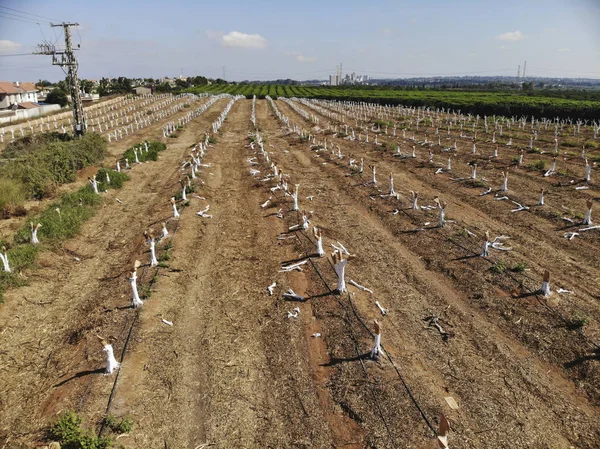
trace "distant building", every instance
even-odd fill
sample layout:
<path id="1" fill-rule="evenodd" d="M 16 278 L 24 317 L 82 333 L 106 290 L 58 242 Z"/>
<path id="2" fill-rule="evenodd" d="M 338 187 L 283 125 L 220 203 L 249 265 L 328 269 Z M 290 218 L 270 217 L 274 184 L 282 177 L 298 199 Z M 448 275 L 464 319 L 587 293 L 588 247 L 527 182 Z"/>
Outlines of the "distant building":
<path id="1" fill-rule="evenodd" d="M 339 83 L 338 75 L 336 74 L 332 74 L 334 75 L 329 75 L 329 85 L 333 86 L 337 86 Z"/>
<path id="2" fill-rule="evenodd" d="M 37 104 L 38 100 L 38 90 L 34 84 L 26 82 L 22 83 L 16 82 L 0 82 L 0 109 L 19 109 L 20 104 L 27 103 L 26 107 L 28 108 L 32 107 L 30 103 Z"/>
<path id="3" fill-rule="evenodd" d="M 152 94 L 152 89 L 148 87 L 138 87 L 134 88 L 136 94 L 139 95 L 147 95 Z"/>

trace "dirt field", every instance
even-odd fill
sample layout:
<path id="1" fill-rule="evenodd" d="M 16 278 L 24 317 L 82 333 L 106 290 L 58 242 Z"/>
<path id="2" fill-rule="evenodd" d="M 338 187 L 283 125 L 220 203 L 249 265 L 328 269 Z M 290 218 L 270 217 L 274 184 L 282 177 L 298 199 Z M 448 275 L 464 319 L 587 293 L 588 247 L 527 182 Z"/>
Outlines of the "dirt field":
<path id="1" fill-rule="evenodd" d="M 589 231 L 570 241 L 562 233 L 580 228 L 562 220 L 584 210 L 585 200 L 591 197 L 597 210 L 598 183 L 590 183 L 588 190 L 575 190 L 576 183 L 511 165 L 508 196 L 531 210 L 512 213 L 513 203 L 479 195 L 489 185 L 498 191 L 501 171 L 511 164 L 517 149 L 503 150 L 499 158 L 489 158 L 495 145 L 482 141 L 474 157 L 464 143 L 453 159 L 454 171 L 432 174 L 446 163 L 447 155 L 435 147 L 434 163 L 427 163 L 428 148 L 417 147 L 418 158 L 394 157 L 396 143 L 407 154 L 415 143 L 407 137 L 378 134 L 386 148 L 341 138 L 327 127 L 342 126 L 338 120 L 298 103 L 320 119 L 318 128 L 279 99 L 276 106 L 295 124 L 358 159 L 364 158 L 364 174 L 349 169 L 348 160 L 320 150 L 282 125 L 265 99 L 256 101 L 256 122 L 270 159 L 288 178 L 290 193 L 298 183 L 300 209 L 311 210 L 310 224 L 322 230 L 326 253 L 341 242 L 354 256 L 347 264 L 346 277 L 374 291 L 372 295 L 349 284 L 347 294 L 333 294 L 337 280 L 329 257 L 311 257 L 301 271 L 279 272 L 285 262 L 298 261 L 317 251 L 311 231 L 286 232 L 300 220 L 300 214 L 291 210 L 292 202 L 266 175 L 273 171 L 250 139 L 252 101 L 238 100 L 207 151 L 188 206 L 173 220 L 169 198 L 180 192 L 181 166 L 193 145 L 201 141 L 229 100 L 223 98 L 186 126 L 177 139 L 164 139 L 168 146 L 157 161 L 136 167 L 122 190 L 106 197 L 104 207 L 62 251 L 43 251 L 38 269 L 26 274 L 30 285 L 9 291 L 0 309 L 0 449 L 40 447 L 47 441 L 45 432 L 62 410 L 75 409 L 96 432 L 105 413 L 133 416 L 134 429 L 116 441 L 127 448 L 278 447 L 317 448 L 434 448 L 439 414 L 443 413 L 451 422 L 450 448 L 596 448 L 600 439 L 599 311 L 599 230 Z M 157 246 L 162 265 L 151 269 L 142 231 L 152 228 L 157 232 L 165 221 L 171 236 Z M 96 334 L 111 338 L 119 361 L 127 343 L 119 375 L 104 376 L 105 359 Z M 411 210 L 408 194 L 418 190 L 420 205 L 432 205 L 436 195 L 448 202 L 446 218 L 455 221 L 440 229 L 437 210 Z M 494 236 L 507 235 L 513 250 L 479 258 L 485 230 Z M 132 309 L 128 278 L 136 258 L 146 264 L 138 270 L 140 291 L 147 299 L 142 309 Z M 140 139 L 163 136 L 158 125 L 109 146 L 115 156 Z M 374 318 L 381 322 L 384 354 L 378 361 L 369 360 Z M 548 299 L 537 293 L 544 269 L 550 270 L 553 293 Z M 583 178 L 583 167 L 574 155 L 561 161 L 576 179 Z M 480 186 L 468 181 L 473 159 L 485 180 Z M 541 187 L 548 187 L 547 206 L 534 208 Z M 281 296 L 290 288 L 307 300 L 290 302 Z M 528 144 L 527 133 L 512 132 L 515 146 Z M 400 199 L 386 196 L 390 172 Z M 378 184 L 371 184 L 370 164 L 377 165 Z M 208 205 L 213 219 L 194 214 Z M 583 326 L 574 326 L 577 317 L 588 318 Z M 520 263 L 527 267 L 523 273 L 511 270 Z M 449 408 L 448 397 L 457 401 L 458 409 Z M 383 317 L 374 301 L 389 310 Z M 549 159 L 546 153 L 525 158 Z M 271 297 L 266 287 L 278 283 Z M 297 306 L 298 318 L 287 317 Z M 559 286 L 574 293 L 556 293 Z M 338 109 L 339 118 L 352 113 Z M 424 128 L 414 138 L 425 138 Z"/>

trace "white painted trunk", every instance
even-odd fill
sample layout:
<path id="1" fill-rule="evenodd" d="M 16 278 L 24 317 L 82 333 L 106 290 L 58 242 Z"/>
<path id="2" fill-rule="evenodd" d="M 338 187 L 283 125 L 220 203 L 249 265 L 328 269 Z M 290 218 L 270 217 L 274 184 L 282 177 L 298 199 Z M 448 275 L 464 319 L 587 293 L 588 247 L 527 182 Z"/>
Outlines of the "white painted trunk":
<path id="1" fill-rule="evenodd" d="M 137 286 L 137 273 L 133 271 L 131 279 L 130 277 L 129 279 L 132 290 L 132 304 L 134 308 L 137 308 L 143 305 L 143 303 L 139 296 Z"/>
<path id="2" fill-rule="evenodd" d="M 340 293 L 346 292 L 345 273 L 345 268 L 348 260 L 342 260 L 337 262 L 334 266 L 335 271 L 338 277 L 338 280 L 336 290 Z"/>
<path id="3" fill-rule="evenodd" d="M 381 348 L 381 334 L 375 334 L 374 339 L 374 343 L 371 349 L 370 354 L 371 358 L 375 358 L 379 357 L 382 351 Z"/>
<path id="4" fill-rule="evenodd" d="M 325 255 L 325 253 L 323 247 L 323 242 L 322 237 L 319 237 L 316 242 L 317 250 L 317 254 L 321 257 Z"/>
<path id="5" fill-rule="evenodd" d="M 112 345 L 108 344 L 109 345 L 104 346 L 103 350 L 106 352 L 107 356 L 107 364 L 105 372 L 107 374 L 112 374 L 114 371 L 120 367 L 120 365 L 117 361 L 114 355 L 114 353 Z"/>
<path id="6" fill-rule="evenodd" d="M 158 265 L 158 262 L 156 257 L 155 246 L 155 241 L 154 239 L 150 239 L 149 243 L 150 247 L 150 251 L 151 257 L 150 266 L 153 267 Z"/>
<path id="7" fill-rule="evenodd" d="M 544 281 L 542 285 L 541 290 L 542 294 L 546 297 L 550 295 L 551 291 L 550 289 L 550 285 L 549 281 Z"/>
<path id="8" fill-rule="evenodd" d="M 583 223 L 585 225 L 591 225 L 592 223 L 591 215 L 592 211 L 591 207 L 590 209 L 587 210 Z"/>
<path id="9" fill-rule="evenodd" d="M 11 272 L 11 267 L 10 269 L 8 257 L 6 252 L 3 254 L 0 253 L 0 257 L 2 260 L 4 272 Z"/>

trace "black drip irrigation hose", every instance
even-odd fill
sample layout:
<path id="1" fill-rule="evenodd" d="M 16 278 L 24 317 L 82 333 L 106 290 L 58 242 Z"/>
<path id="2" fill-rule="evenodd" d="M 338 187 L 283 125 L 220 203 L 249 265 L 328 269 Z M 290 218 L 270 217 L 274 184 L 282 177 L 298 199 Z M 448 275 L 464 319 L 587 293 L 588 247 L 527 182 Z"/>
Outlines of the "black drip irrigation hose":
<path id="1" fill-rule="evenodd" d="M 528 288 L 511 273 L 505 272 L 505 274 L 519 286 L 525 290 L 529 296 L 535 296 L 537 302 L 553 316 L 560 321 L 567 327 L 571 322 L 563 316 L 560 312 L 548 304 L 540 295 L 540 290 L 532 290 Z M 488 256 L 480 256 L 480 252 L 475 252 L 469 249 L 457 242 L 447 235 L 443 235 L 440 227 L 437 228 L 438 233 L 447 240 L 473 256 L 479 256 L 492 265 L 496 263 Z M 585 335 L 581 329 L 577 329 L 576 332 L 584 342 L 597 349 L 600 349 L 600 343 L 597 342 Z M 414 221 L 414 217 L 409 214 L 406 209 L 397 209 L 401 212 Z M 328 160 L 338 167 L 343 168 L 345 167 L 329 157 L 327 152 Z M 524 273 L 523 277 L 534 284 L 537 280 L 525 274 Z M 370 185 L 370 181 L 365 181 L 364 186 Z M 365 177 L 360 173 L 359 175 L 363 181 Z M 428 234 L 424 234 L 432 239 L 434 238 Z M 377 195 L 381 194 L 377 191 Z"/>
<path id="2" fill-rule="evenodd" d="M 346 322 L 350 325 L 350 313 L 347 306 L 341 299 L 342 296 L 337 294 L 335 290 L 331 288 L 311 256 L 313 253 L 306 249 L 299 236 L 302 235 L 312 246 L 316 245 L 301 228 L 295 232 L 295 236 L 306 257 L 330 294 L 335 296 L 338 303 L 344 310 L 346 314 Z M 419 402 L 414 395 L 410 387 L 391 356 L 382 344 L 381 346 L 387 358 L 393 366 L 396 373 L 404 387 L 409 397 L 419 412 L 426 424 L 435 436 L 437 436 L 437 431 L 428 418 Z M 379 415 L 385 426 L 393 446 L 398 447 L 396 443 L 389 425 L 386 419 L 373 387 L 370 390 Z M 356 309 L 354 305 L 350 294 L 347 292 L 346 297 L 353 314 L 366 331 L 373 337 L 373 334 Z M 358 340 L 351 326 L 347 327 L 354 345 L 355 351 L 357 356 L 361 355 L 358 346 Z M 364 376 L 370 378 L 363 360 L 359 358 Z M 331 268 L 335 271 L 333 265 L 329 259 L 327 260 Z M 300 222 L 300 214 L 296 211 L 299 224 Z M 285 199 L 283 196 L 279 199 Z"/>
<path id="3" fill-rule="evenodd" d="M 98 435 L 99 438 L 103 435 L 106 425 L 106 417 L 108 417 L 116 391 L 117 384 L 122 368 L 118 368 L 108 400 L 101 426 Z M 122 363 L 129 346 L 135 325 L 137 323 L 141 310 L 137 310 L 133 319 L 129 327 L 128 335 L 120 357 L 120 363 Z M 170 246 L 179 228 L 181 221 L 181 217 L 179 217 L 176 223 L 175 229 L 169 235 L 171 236 L 168 242 L 165 246 Z M 157 278 L 157 276 L 161 269 L 160 265 L 156 270 L 148 285 L 149 285 L 148 292 L 151 292 Z M 149 266 L 144 266 L 141 278 L 143 278 Z M 86 395 L 88 390 L 86 389 Z"/>

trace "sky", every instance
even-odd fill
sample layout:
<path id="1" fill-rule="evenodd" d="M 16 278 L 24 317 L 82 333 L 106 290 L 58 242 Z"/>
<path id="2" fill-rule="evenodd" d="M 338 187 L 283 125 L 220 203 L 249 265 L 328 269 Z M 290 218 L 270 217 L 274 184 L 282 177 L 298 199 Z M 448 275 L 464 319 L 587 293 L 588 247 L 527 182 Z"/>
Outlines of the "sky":
<path id="1" fill-rule="evenodd" d="M 62 28 L 52 28 L 49 23 L 78 22 L 80 27 L 73 28 L 73 42 L 81 48 L 77 51 L 80 78 L 97 79 L 104 77 L 169 77 L 201 75 L 231 81 L 280 79 L 326 79 L 341 62 L 344 72 L 379 78 L 400 78 L 425 76 L 492 75 L 516 76 L 518 67 L 527 61 L 527 76 L 600 78 L 600 0 L 349 0 L 305 1 L 227 0 L 209 1 L 195 0 L 144 1 L 130 0 L 0 0 L 0 80 L 13 81 L 59 80 L 65 78 L 61 68 L 52 65 L 50 56 L 30 55 L 44 40 L 64 47 Z"/>

